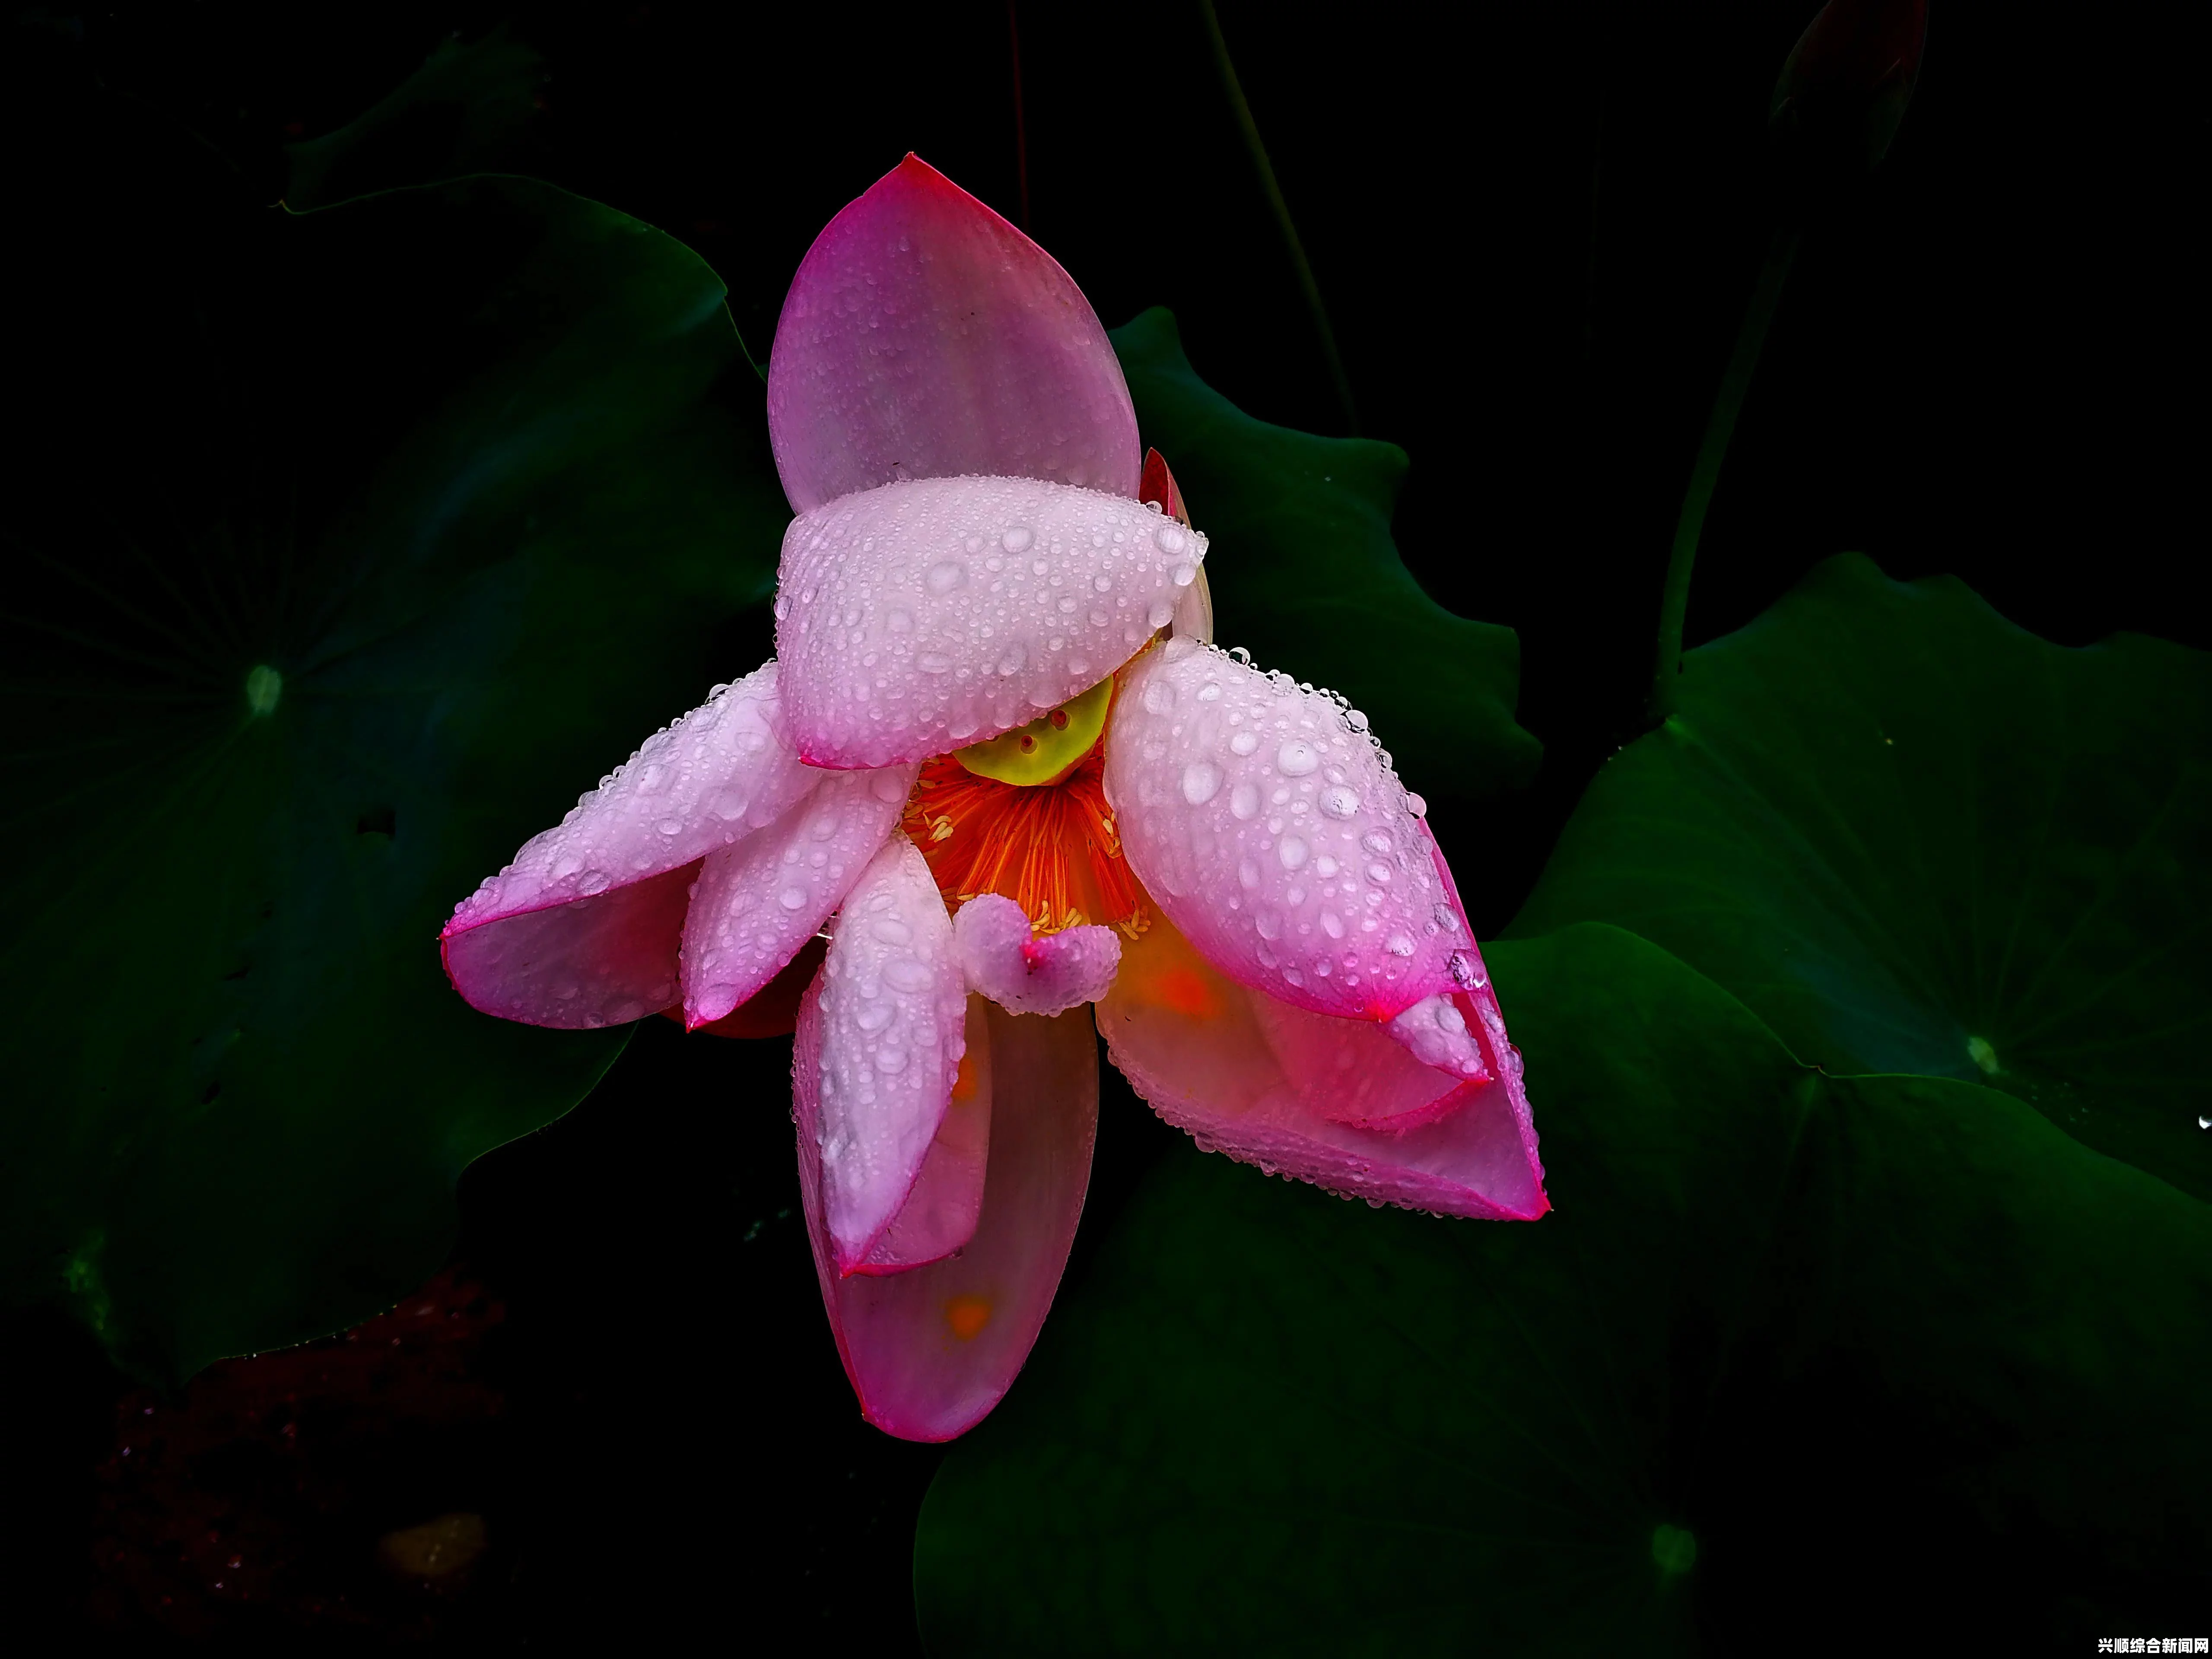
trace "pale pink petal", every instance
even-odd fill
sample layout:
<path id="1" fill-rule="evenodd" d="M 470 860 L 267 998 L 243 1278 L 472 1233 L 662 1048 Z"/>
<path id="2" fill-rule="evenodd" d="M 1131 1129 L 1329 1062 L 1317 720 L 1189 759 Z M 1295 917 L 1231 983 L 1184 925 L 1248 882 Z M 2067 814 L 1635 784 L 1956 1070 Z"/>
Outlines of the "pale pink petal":
<path id="1" fill-rule="evenodd" d="M 993 893 L 968 899 L 954 920 L 956 943 L 969 988 L 1015 1014 L 1054 1015 L 1100 997 L 1110 985 L 1120 958 L 1120 939 L 1111 927 L 1082 925 L 1036 938 L 1029 918 L 1014 901 Z"/>
<path id="2" fill-rule="evenodd" d="M 851 1271 L 864 1275 L 902 1273 L 940 1260 L 967 1245 L 976 1230 L 985 1188 L 991 1123 L 992 1073 L 983 999 L 972 995 L 967 1000 L 965 1047 L 946 1112 L 906 1201 L 862 1262 Z"/>
<path id="3" fill-rule="evenodd" d="M 1125 948 L 1119 974 L 1096 1014 L 1112 1060 L 1156 1110 L 1212 1150 L 1349 1195 L 1449 1214 L 1496 1218 L 1533 1218 L 1548 1208 L 1516 1055 L 1500 1044 L 1485 1051 L 1491 1081 L 1471 1083 L 1425 1066 L 1374 1023 L 1318 1015 L 1275 1002 L 1222 975 L 1164 919 Z"/>
<path id="4" fill-rule="evenodd" d="M 1132 665 L 1113 704 L 1103 781 L 1129 864 L 1158 905 L 1210 962 L 1243 984 L 1315 1013 L 1387 1022 L 1423 999 L 1458 989 L 1450 963 L 1474 944 L 1431 860 L 1420 807 L 1399 781 L 1358 714 L 1327 693 L 1302 690 L 1284 673 L 1266 674 L 1187 635 L 1172 639 Z"/>
<path id="5" fill-rule="evenodd" d="M 1411 1006 L 1384 1025 L 1385 1033 L 1407 1048 L 1421 1066 L 1439 1069 L 1467 1080 L 1484 1080 L 1489 1076 L 1476 1035 L 1470 1030 L 1464 994 L 1437 994 Z"/>
<path id="6" fill-rule="evenodd" d="M 921 1441 L 950 1440 L 979 1422 L 1007 1391 L 1036 1340 L 1064 1268 L 1087 1188 L 1098 1107 L 1097 1050 L 1090 1017 L 1080 1010 L 1051 1018 L 985 1009 L 992 1077 L 991 1139 L 981 1211 L 974 1236 L 957 1255 L 891 1277 L 841 1274 L 827 1221 L 815 1087 L 823 1023 L 811 994 L 802 1011 L 793 1055 L 799 1172 L 817 1275 L 841 1356 L 867 1420 L 896 1437 Z"/>
<path id="7" fill-rule="evenodd" d="M 484 1013 L 543 1026 L 585 1030 L 632 1021 L 670 1005 L 678 996 L 678 951 L 696 866 L 684 866 L 587 899 L 574 900 L 446 934 L 441 944 L 447 976 L 471 1005 Z"/>
<path id="8" fill-rule="evenodd" d="M 813 765 L 856 769 L 920 759 L 1012 730 L 1102 681 L 1170 621 L 1206 555 L 1206 538 L 1130 499 L 1025 478 L 963 477 L 893 484 L 843 499 L 797 518 L 785 534 L 775 610 L 786 728 L 801 757 Z"/>
<path id="9" fill-rule="evenodd" d="M 722 1018 L 769 982 L 842 902 L 860 873 L 896 827 L 919 768 L 909 764 L 871 771 L 822 774 L 819 787 L 771 825 L 706 858 L 684 927 L 681 966 L 686 1026 L 694 1029 Z"/>
<path id="10" fill-rule="evenodd" d="M 772 661 L 655 734 L 553 828 L 531 839 L 507 866 L 459 905 L 441 934 L 447 971 L 462 996 L 483 1012 L 531 1023 L 567 1027 L 598 1025 L 636 1017 L 621 1010 L 664 981 L 673 987 L 676 935 L 659 927 L 664 901 L 623 899 L 624 890 L 690 866 L 775 821 L 818 787 L 825 775 L 801 764 L 780 733 L 777 708 L 778 666 Z M 650 946 L 638 918 L 656 918 Z M 673 926 L 680 935 L 684 906 L 677 902 Z M 647 1012 L 674 1000 L 672 990 Z"/>
<path id="11" fill-rule="evenodd" d="M 981 474 L 1030 477 L 1133 496 L 1140 475 L 1135 418 L 1121 368 L 1097 317 L 1068 275 L 1025 234 L 912 155 L 834 218 L 805 257 L 787 296 L 771 351 L 767 402 L 772 449 L 794 512 L 898 479 Z"/>
<path id="12" fill-rule="evenodd" d="M 966 994 L 943 901 L 921 853 L 899 833 L 883 846 L 851 888 L 834 929 L 818 987 L 823 1032 L 817 1079 L 827 1221 L 841 1272 L 851 1272 L 864 1261 L 906 1201 L 944 1119 L 964 1046 Z"/>

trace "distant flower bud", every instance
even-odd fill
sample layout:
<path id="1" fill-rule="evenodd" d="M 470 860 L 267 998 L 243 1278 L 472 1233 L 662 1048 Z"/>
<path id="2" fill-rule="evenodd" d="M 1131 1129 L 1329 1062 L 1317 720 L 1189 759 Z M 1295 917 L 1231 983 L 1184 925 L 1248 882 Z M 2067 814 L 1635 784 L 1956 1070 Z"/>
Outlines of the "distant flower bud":
<path id="1" fill-rule="evenodd" d="M 1863 178 L 1880 162 L 1895 136 L 1919 72 L 1926 34 L 1927 0 L 1829 0 L 1796 43 L 1778 80 L 1771 101 L 1771 126 L 1794 182 L 1817 189 Z"/>

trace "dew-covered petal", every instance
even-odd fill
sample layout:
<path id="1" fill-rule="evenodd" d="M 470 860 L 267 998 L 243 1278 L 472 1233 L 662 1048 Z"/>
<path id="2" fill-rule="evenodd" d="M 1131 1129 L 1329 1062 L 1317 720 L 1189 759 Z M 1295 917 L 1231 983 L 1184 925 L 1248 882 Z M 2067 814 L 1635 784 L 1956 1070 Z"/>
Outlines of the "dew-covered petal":
<path id="1" fill-rule="evenodd" d="M 1036 938 L 1029 918 L 1013 900 L 993 893 L 968 899 L 954 920 L 956 943 L 969 987 L 1014 1014 L 1055 1015 L 1102 996 L 1111 983 L 1120 957 L 1120 939 L 1111 927 L 1082 925 Z"/>
<path id="2" fill-rule="evenodd" d="M 443 934 L 447 938 L 511 916 L 602 894 L 700 859 L 775 821 L 822 781 L 820 772 L 803 766 L 781 735 L 778 711 L 779 665 L 772 661 L 734 684 L 714 688 L 708 701 L 647 739 L 632 757 L 580 798 L 560 824 L 530 839 L 508 865 L 458 906 Z"/>
<path id="3" fill-rule="evenodd" d="M 1482 1080 L 1489 1076 L 1477 1037 L 1472 1030 L 1463 995 L 1438 994 L 1412 1006 L 1384 1025 L 1385 1033 L 1405 1047 L 1419 1063 L 1468 1080 Z"/>
<path id="4" fill-rule="evenodd" d="M 589 1029 L 630 1022 L 670 1006 L 678 997 L 678 949 L 696 866 L 688 864 L 592 897 L 568 901 L 460 931 L 449 930 L 441 945 L 448 979 L 471 1006 L 484 1013 L 538 1025 L 565 1029 Z"/>
<path id="5" fill-rule="evenodd" d="M 816 774 L 821 783 L 773 824 L 706 858 L 684 929 L 681 968 L 685 1022 L 692 1029 L 720 1019 L 767 984 L 824 923 L 896 826 L 919 768 L 908 764 L 863 772 Z"/>
<path id="6" fill-rule="evenodd" d="M 1450 959 L 1474 942 L 1437 873 L 1418 799 L 1404 788 L 1359 714 L 1328 693 L 1301 688 L 1283 673 L 1265 673 L 1185 635 L 1141 658 L 1126 674 L 1111 716 L 1103 779 L 1127 860 L 1156 902 L 1206 958 L 1237 981 L 1316 1013 L 1387 1022 L 1420 1000 L 1454 990 Z"/>
<path id="7" fill-rule="evenodd" d="M 964 1047 L 966 993 L 944 903 L 923 857 L 904 834 L 895 834 L 878 851 L 853 885 L 838 917 L 819 984 L 823 1034 L 816 1079 L 826 1220 L 841 1273 L 854 1271 L 905 1203 L 943 1121 Z"/>
<path id="8" fill-rule="evenodd" d="M 1127 498 L 1024 478 L 977 477 L 898 483 L 842 499 L 797 518 L 785 534 L 775 610 L 786 728 L 803 758 L 817 767 L 870 767 L 926 757 L 1012 730 L 1103 680 L 1170 623 L 1206 555 L 1205 538 Z"/>
<path id="9" fill-rule="evenodd" d="M 820 1113 L 812 1091 L 824 1024 L 811 994 L 802 1011 L 793 1053 L 801 1188 L 820 1286 L 842 1360 L 867 1420 L 893 1435 L 920 1441 L 947 1441 L 978 1423 L 1006 1392 L 1036 1340 L 1067 1259 L 1088 1182 L 1098 1107 L 1097 1048 L 1090 1016 L 1081 1009 L 1054 1018 L 1014 1016 L 985 1005 L 992 1088 L 990 1142 L 981 1209 L 973 1237 L 956 1255 L 894 1275 L 841 1274 L 827 1218 L 827 1188 L 817 1150 Z"/>
<path id="10" fill-rule="evenodd" d="M 773 450 L 787 495 L 797 513 L 896 479 L 981 474 L 1030 477 L 1133 496 L 1140 476 L 1136 422 L 1121 369 L 1095 313 L 1066 271 L 1021 231 L 912 155 L 832 219 L 805 257 L 787 296 L 772 347 L 766 399 Z"/>
<path id="11" fill-rule="evenodd" d="M 1421 1065 L 1379 1024 L 1311 1013 L 1248 989 L 1217 969 L 1164 918 L 1126 947 L 1115 984 L 1096 1010 L 1113 1061 L 1162 1117 L 1192 1133 L 1202 1146 L 1343 1194 L 1449 1214 L 1491 1218 L 1534 1218 L 1548 1208 L 1516 1056 L 1502 1047 L 1485 1048 L 1488 1082 L 1469 1082 Z"/>
<path id="12" fill-rule="evenodd" d="M 986 1179 L 991 1121 L 992 1074 L 983 999 L 969 995 L 965 1018 L 965 1046 L 945 1114 L 904 1204 L 854 1272 L 866 1276 L 903 1273 L 945 1257 L 969 1244 L 978 1225 Z"/>

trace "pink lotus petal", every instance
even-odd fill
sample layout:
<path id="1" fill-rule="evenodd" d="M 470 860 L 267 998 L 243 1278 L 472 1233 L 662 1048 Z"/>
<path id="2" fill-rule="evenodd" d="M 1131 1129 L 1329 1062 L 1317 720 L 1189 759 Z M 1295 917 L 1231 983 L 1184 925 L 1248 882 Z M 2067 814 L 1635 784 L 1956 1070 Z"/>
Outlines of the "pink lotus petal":
<path id="1" fill-rule="evenodd" d="M 446 934 L 441 944 L 447 976 L 469 1004 L 485 1013 L 545 1027 L 589 1029 L 636 1020 L 672 1003 L 678 994 L 678 951 L 696 866 L 687 864 L 591 898 L 571 901 Z"/>
<path id="2" fill-rule="evenodd" d="M 1129 668 L 1113 707 L 1103 779 L 1129 865 L 1161 908 L 1205 957 L 1228 975 L 1277 1000 L 1322 1014 L 1387 1022 L 1424 998 L 1458 989 L 1450 964 L 1474 942 L 1438 878 L 1416 806 L 1357 714 L 1323 692 L 1302 691 L 1286 675 L 1263 673 L 1190 636 L 1175 638 Z"/>
<path id="3" fill-rule="evenodd" d="M 1136 425 L 1127 384 L 1099 320 L 1069 276 L 1025 234 L 911 155 L 830 222 L 806 254 L 787 294 L 772 349 L 766 398 L 773 449 L 787 494 L 796 513 L 897 479 L 981 474 L 1028 477 L 1133 496 L 1140 475 Z"/>
<path id="4" fill-rule="evenodd" d="M 785 535 L 775 610 L 786 729 L 808 763 L 837 768 L 881 766 L 939 753 L 1013 729 L 1103 680 L 1170 622 L 1206 554 L 1205 538 L 1127 498 L 1017 477 L 960 477 L 892 484 L 843 499 L 796 519 Z"/>
<path id="5" fill-rule="evenodd" d="M 922 1441 L 950 1440 L 979 1422 L 1002 1397 L 1029 1354 L 1064 1269 L 1087 1188 L 1098 1106 L 1097 1050 L 1090 1018 L 1079 1010 L 1051 1019 L 985 1009 L 993 1085 L 991 1141 L 981 1212 L 974 1237 L 957 1255 L 890 1277 L 841 1274 L 826 1220 L 815 1087 L 823 1024 L 811 994 L 802 1011 L 793 1055 L 799 1174 L 818 1279 L 843 1363 L 867 1420 L 897 1437 Z"/>
<path id="6" fill-rule="evenodd" d="M 953 947 L 951 923 L 927 866 L 911 842 L 901 833 L 884 844 L 853 885 L 838 918 L 818 986 L 823 1036 L 816 1079 L 821 1129 L 819 1153 L 826 1176 L 826 1218 L 841 1273 L 855 1270 L 906 1202 L 946 1112 L 964 1044 L 966 993 Z"/>
<path id="7" fill-rule="evenodd" d="M 983 894 L 966 901 L 954 920 L 956 946 L 969 987 L 1013 1014 L 1055 1015 L 1102 996 L 1110 985 L 1120 958 L 1120 941 L 1113 928 L 1081 925 L 1035 938 L 1030 920 L 1016 902 L 996 894 Z"/>
<path id="8" fill-rule="evenodd" d="M 655 734 L 553 828 L 529 840 L 505 868 L 461 903 L 441 934 L 449 975 L 464 997 L 481 1011 L 531 1023 L 573 1027 L 635 1018 L 618 1011 L 665 976 L 647 967 L 635 927 L 613 919 L 629 908 L 607 901 L 627 888 L 693 864 L 775 821 L 819 786 L 823 775 L 800 763 L 779 733 L 778 667 L 772 661 Z M 624 953 L 621 968 L 592 954 L 617 947 Z"/>
<path id="9" fill-rule="evenodd" d="M 1469 1005 L 1463 994 L 1434 995 L 1412 1006 L 1383 1026 L 1385 1033 L 1408 1049 L 1419 1064 L 1449 1073 L 1465 1080 L 1483 1081 L 1490 1076 L 1479 1042 L 1468 1022 Z"/>
<path id="10" fill-rule="evenodd" d="M 905 1272 L 945 1257 L 967 1245 L 976 1231 L 985 1188 L 991 1124 L 992 1082 L 989 1047 L 983 999 L 971 995 L 966 1002 L 965 1048 L 946 1112 L 905 1202 L 854 1273 L 882 1275 Z"/>
<path id="11" fill-rule="evenodd" d="M 1378 1025 L 1293 1009 L 1239 985 L 1214 968 L 1164 919 L 1125 948 L 1120 973 L 1096 1013 L 1112 1060 L 1162 1116 L 1193 1134 L 1205 1148 L 1348 1195 L 1458 1216 L 1530 1219 L 1549 1208 L 1516 1059 L 1501 1045 L 1487 1052 L 1492 1081 L 1474 1084 L 1421 1066 Z"/>
<path id="12" fill-rule="evenodd" d="M 723 1018 L 764 987 L 823 925 L 897 824 L 919 768 L 909 765 L 866 772 L 826 774 L 817 788 L 771 825 L 706 858 L 683 931 L 682 987 L 687 1027 L 695 1029 Z"/>

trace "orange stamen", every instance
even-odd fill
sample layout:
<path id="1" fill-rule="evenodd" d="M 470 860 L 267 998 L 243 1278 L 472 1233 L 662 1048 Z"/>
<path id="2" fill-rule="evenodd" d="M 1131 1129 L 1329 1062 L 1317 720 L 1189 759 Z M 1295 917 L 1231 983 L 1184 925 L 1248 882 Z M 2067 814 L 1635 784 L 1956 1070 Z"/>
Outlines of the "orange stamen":
<path id="1" fill-rule="evenodd" d="M 951 754 L 926 761 L 904 815 L 904 828 L 925 855 L 948 905 L 956 909 L 969 897 L 998 893 L 1018 902 L 1040 934 L 1091 922 L 1116 927 L 1133 939 L 1150 925 L 1142 892 L 1123 859 L 1115 821 L 1103 791 L 1103 738 L 1064 777 L 1055 783 L 1023 787 L 972 774 Z"/>

